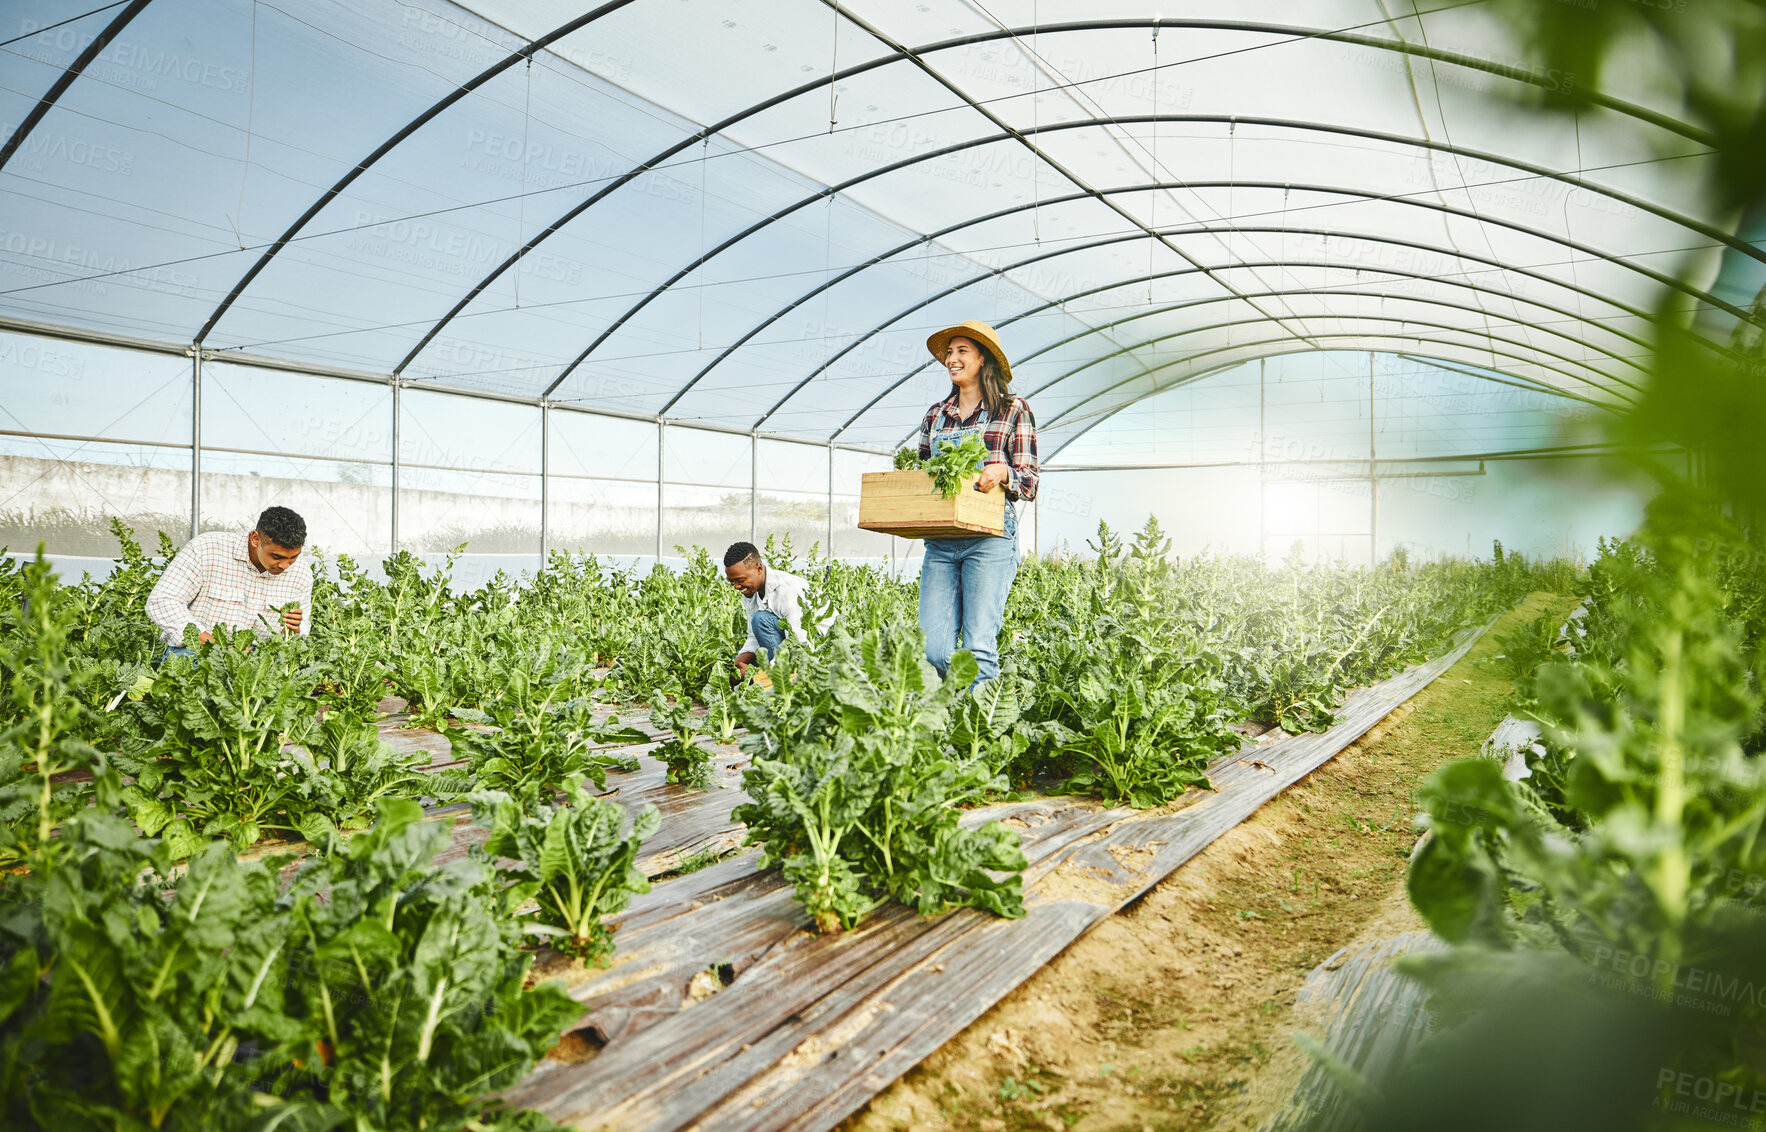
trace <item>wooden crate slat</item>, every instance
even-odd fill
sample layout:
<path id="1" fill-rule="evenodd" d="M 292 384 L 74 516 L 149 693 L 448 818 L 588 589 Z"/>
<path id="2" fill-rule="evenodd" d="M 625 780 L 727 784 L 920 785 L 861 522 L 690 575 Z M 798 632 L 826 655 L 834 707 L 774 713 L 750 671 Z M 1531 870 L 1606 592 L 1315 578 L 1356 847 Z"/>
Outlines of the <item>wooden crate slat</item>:
<path id="1" fill-rule="evenodd" d="M 866 473 L 862 476 L 858 528 L 908 538 L 962 537 L 980 535 L 1003 535 L 1006 501 L 1002 489 L 983 493 L 972 490 L 974 479 L 966 479 L 955 497 L 948 500 L 938 493 L 928 472 L 913 470 Z"/>

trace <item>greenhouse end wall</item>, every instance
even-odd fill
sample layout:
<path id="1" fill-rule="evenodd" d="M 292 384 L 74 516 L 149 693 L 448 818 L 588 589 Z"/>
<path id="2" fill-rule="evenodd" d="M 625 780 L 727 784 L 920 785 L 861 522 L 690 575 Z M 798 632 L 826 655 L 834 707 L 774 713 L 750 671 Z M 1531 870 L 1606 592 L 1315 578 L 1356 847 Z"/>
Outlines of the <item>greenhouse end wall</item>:
<path id="1" fill-rule="evenodd" d="M 1271 561 L 1285 557 L 1297 542 L 1305 560 L 1367 565 L 1376 528 L 1379 560 L 1402 546 L 1414 559 L 1447 556 L 1489 557 L 1495 540 L 1531 558 L 1593 559 L 1600 538 L 1625 537 L 1635 529 L 1654 488 L 1650 481 L 1615 460 L 1488 460 L 1481 471 L 1456 465 L 1435 473 L 1408 473 L 1379 480 L 1376 507 L 1366 475 L 1296 469 L 1262 472 L 1256 467 L 1106 471 L 1045 471 L 1039 505 L 1041 532 L 1037 545 L 1040 554 L 1087 554 L 1101 520 L 1126 537 L 1155 515 L 1178 555 L 1263 553 Z"/>

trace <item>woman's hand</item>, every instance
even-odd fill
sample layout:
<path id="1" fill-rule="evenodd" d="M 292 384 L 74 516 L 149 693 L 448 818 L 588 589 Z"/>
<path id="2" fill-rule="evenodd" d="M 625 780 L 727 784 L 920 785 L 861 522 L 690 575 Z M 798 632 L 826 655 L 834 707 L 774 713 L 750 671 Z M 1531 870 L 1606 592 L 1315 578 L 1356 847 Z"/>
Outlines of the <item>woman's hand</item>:
<path id="1" fill-rule="evenodd" d="M 1010 479 L 1010 466 L 1003 462 L 985 464 L 977 482 L 976 491 L 987 492 L 1007 484 Z"/>

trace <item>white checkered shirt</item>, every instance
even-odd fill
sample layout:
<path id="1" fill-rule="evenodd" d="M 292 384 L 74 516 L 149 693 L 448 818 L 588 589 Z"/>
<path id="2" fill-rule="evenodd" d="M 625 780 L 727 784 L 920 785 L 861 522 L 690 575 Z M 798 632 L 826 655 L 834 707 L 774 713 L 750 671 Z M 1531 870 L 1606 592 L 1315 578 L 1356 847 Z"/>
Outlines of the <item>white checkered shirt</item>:
<path id="1" fill-rule="evenodd" d="M 308 635 L 312 626 L 312 571 L 307 561 L 298 559 L 278 576 L 258 569 L 250 563 L 248 534 L 214 531 L 196 535 L 176 555 L 149 595 L 146 605 L 147 616 L 160 628 L 167 643 L 181 646 L 185 627 L 194 623 L 201 632 L 222 624 L 234 629 L 253 628 L 263 637 L 280 628 L 280 616 L 274 608 L 296 600 L 304 612 L 300 632 Z"/>

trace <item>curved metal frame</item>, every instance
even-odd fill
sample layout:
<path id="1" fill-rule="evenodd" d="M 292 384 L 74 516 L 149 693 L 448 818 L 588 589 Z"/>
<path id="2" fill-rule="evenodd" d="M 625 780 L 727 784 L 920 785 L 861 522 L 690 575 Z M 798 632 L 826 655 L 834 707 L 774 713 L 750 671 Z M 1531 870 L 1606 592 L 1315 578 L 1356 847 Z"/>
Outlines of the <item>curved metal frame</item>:
<path id="1" fill-rule="evenodd" d="M 1097 421 L 1076 433 L 1053 450 L 1044 462 L 1045 467 L 1064 449 L 1098 423 L 1142 401 L 1183 386 L 1192 377 L 1198 380 L 1221 373 L 1237 365 L 1262 358 L 1286 356 L 1314 352 L 1306 349 L 1280 349 L 1261 353 L 1253 352 L 1224 365 L 1205 366 L 1204 370 L 1140 394 L 1099 415 Z M 1495 353 L 1504 357 L 1510 356 L 1505 352 L 1402 334 L 1342 334 L 1317 336 L 1322 340 L 1361 343 L 1386 340 L 1452 347 L 1485 354 Z M 1267 346 L 1290 346 L 1292 341 L 1287 338 L 1270 338 L 1221 347 L 1170 361 L 1154 368 L 1154 373 L 1214 355 L 1241 350 L 1255 351 Z M 1408 351 L 1382 349 L 1364 344 L 1344 348 L 1359 351 L 1402 353 Z M 917 429 L 906 436 L 917 435 Z"/>
<path id="2" fill-rule="evenodd" d="M 1577 175 L 1560 173 L 1518 159 L 1426 139 L 1411 138 L 1355 127 L 1335 126 L 1281 119 L 1212 115 L 1127 115 L 1048 124 L 965 141 L 873 169 L 803 198 L 742 230 L 688 263 L 616 318 L 561 372 L 542 394 L 548 396 L 584 361 L 628 321 L 675 284 L 730 247 L 811 204 L 871 180 L 929 160 L 976 147 L 1074 129 L 1170 122 L 1209 124 L 1242 124 L 1355 137 L 1401 147 L 1447 152 L 1511 168 L 1593 192 L 1681 226 L 1704 237 L 1766 263 L 1766 252 L 1730 234 L 1618 190 L 1585 184 Z M 1154 230 L 1105 198 L 1097 190 L 1087 191 L 1149 235 Z M 1766 319 L 1726 305 L 1727 312 L 1751 322 L 1766 324 Z M 1167 244 L 1177 254 L 1188 259 L 1184 252 Z M 1049 160 L 1032 146 L 1040 159 Z"/>
<path id="3" fill-rule="evenodd" d="M 26 115 L 0 150 L 0 170 L 4 168 L 26 138 L 66 91 L 109 44 L 148 4 L 151 0 L 134 0 L 110 22 L 62 73 Z"/>
<path id="4" fill-rule="evenodd" d="M 1649 345 L 1638 337 L 1597 322 L 1587 320 L 1562 309 L 1536 300 L 1519 298 L 1506 292 L 1498 291 L 1457 280 L 1442 279 L 1419 272 L 1406 272 L 1393 269 L 1380 269 L 1381 274 L 1396 276 L 1401 279 L 1424 279 L 1484 294 L 1489 294 L 1534 306 L 1555 313 L 1566 315 L 1583 326 L 1592 326 L 1646 349 Z M 1097 332 L 1153 315 L 1207 302 L 1220 301 L 1221 296 L 1200 300 L 1193 300 L 1168 305 L 1094 327 L 1089 327 L 1021 356 L 1018 363 L 1020 365 Z M 1328 294 L 1344 294 L 1363 297 L 1424 302 L 1431 301 L 1414 296 L 1378 291 L 1348 291 L 1330 290 Z M 1245 265 L 1249 267 L 1313 267 L 1336 269 L 1338 265 L 1285 260 L 1277 263 Z M 1642 369 L 1625 356 L 1602 350 L 1607 356 Z M 1591 344 L 1560 332 L 1555 332 L 1558 336 L 1585 347 Z M 1623 395 L 1585 379 L 1583 384 L 1590 384 L 1623 399 Z M 1615 376 L 1614 380 L 1629 389 L 1639 389 L 1636 385 Z M 1492 313 L 1480 308 L 1463 308 L 1487 315 Z M 1499 322 L 1514 323 L 1515 319 L 1499 316 Z M 1283 292 L 1298 295 L 1315 295 L 1315 292 Z M 1127 281 L 1119 286 L 1146 281 L 1142 279 Z M 1040 393 L 1047 385 L 1035 391 Z"/>
<path id="5" fill-rule="evenodd" d="M 694 144 L 766 110 L 829 85 L 885 65 L 954 48 L 1036 34 L 1059 34 L 1098 30 L 1142 30 L 1152 28 L 1179 28 L 1284 35 L 1297 39 L 1319 39 L 1411 55 L 1482 71 L 1544 89 L 1547 80 L 1535 72 L 1407 43 L 1329 30 L 1242 21 L 1169 19 L 1165 18 L 1083 21 L 991 31 L 939 41 L 912 49 L 902 49 L 808 82 L 739 111 L 665 149 L 615 179 L 541 229 L 469 290 L 467 295 L 430 328 L 392 371 L 397 375 L 409 366 L 430 341 L 478 295 L 535 247 L 612 192 Z M 1677 120 L 1591 89 L 1583 93 L 1592 103 L 1708 146 L 1713 141 L 1708 133 Z"/>
<path id="6" fill-rule="evenodd" d="M 991 270 L 954 285 L 907 308 L 861 336 L 832 356 L 808 376 L 771 410 L 757 421 L 754 427 L 758 427 L 768 419 L 777 408 L 808 383 L 862 343 L 894 323 L 921 309 L 988 278 L 1044 260 L 1113 243 L 1122 242 L 1144 238 L 1136 233 L 1104 238 L 1094 242 L 1040 254 L 1001 268 Z M 1471 260 L 1475 262 L 1493 262 L 1464 253 L 1445 252 L 1428 245 L 1419 245 L 1408 241 L 1384 240 L 1378 237 L 1364 236 L 1351 237 L 1344 233 L 1325 230 L 1293 229 L 1280 229 L 1298 234 L 1307 233 L 1362 239 L 1372 243 L 1386 242 L 1394 245 L 1416 247 L 1423 250 L 1430 250 Z M 830 439 L 837 438 L 845 429 L 922 367 L 917 367 L 858 410 L 830 435 Z M 1003 327 L 1021 319 L 1039 313 L 1080 296 L 1076 295 L 1046 302 L 1023 313 L 1001 321 L 997 326 Z M 1670 287 L 1698 298 L 1706 298 L 1703 293 L 1676 280 L 1663 279 Z M 1618 308 L 1643 318 L 1648 318 L 1647 314 L 1611 299 L 1602 299 Z M 1630 269 L 1655 280 L 1660 274 L 1648 268 L 1632 264 L 1624 264 Z M 1127 281 L 1119 281 L 1080 294 L 1086 294 L 1126 285 Z M 1521 272 L 1525 269 L 1502 268 L 1508 270 Z M 1621 259 L 1608 262 L 1625 263 Z M 1577 246 L 1560 240 L 1571 247 Z M 1268 266 L 1281 266 L 1277 263 Z M 1167 274 L 1180 274 L 1181 271 Z"/>
<path id="7" fill-rule="evenodd" d="M 1067 341 L 1114 329 L 1138 320 L 1178 311 L 1234 301 L 1234 296 L 1212 296 L 1207 298 L 1178 303 L 1146 311 L 1094 328 Z M 1509 318 L 1496 318 L 1497 323 L 1550 334 L 1575 345 L 1594 349 L 1617 361 L 1642 371 L 1646 369 L 1632 359 L 1592 345 L 1563 332 Z M 1388 299 L 1419 303 L 1423 305 L 1484 314 L 1489 314 L 1478 307 L 1436 299 L 1355 290 L 1330 293 L 1356 297 Z M 1108 354 L 1096 355 L 1077 367 L 1051 379 L 1024 396 L 1039 396 L 1060 382 L 1077 375 L 1088 368 L 1131 352 L 1139 346 L 1120 347 Z M 1592 372 L 1634 391 L 1641 391 L 1641 387 L 1584 361 L 1576 362 Z M 1586 378 L 1573 378 L 1582 384 L 1598 388 L 1620 400 L 1629 401 L 1630 397 Z M 1419 322 L 1399 316 L 1354 315 L 1360 318 L 1376 318 L 1400 324 Z M 1338 314 L 1296 314 L 1295 318 L 1352 317 Z M 1554 388 L 1554 393 L 1595 404 L 1594 400 Z M 1540 349 L 1540 351 L 1565 361 L 1575 361 L 1567 355 L 1559 355 Z M 1535 304 L 1555 313 L 1567 313 L 1558 308 Z M 1468 333 L 1482 333 L 1478 328 L 1466 327 Z M 1028 355 L 1017 364 L 1021 365 L 1036 355 Z M 1167 337 L 1172 337 L 1191 331 L 1179 331 Z M 1421 275 L 1407 275 L 1411 278 L 1428 278 Z M 1045 347 L 1039 354 L 1058 347 Z M 1481 290 L 1462 284 L 1455 284 L 1474 290 Z"/>
<path id="8" fill-rule="evenodd" d="M 1461 333 L 1508 345 L 1575 365 L 1584 364 L 1575 359 L 1523 342 L 1482 331 L 1470 330 L 1450 324 L 1409 319 L 1399 320 L 1400 332 L 1396 337 L 1415 337 L 1402 334 L 1402 326 L 1417 326 L 1448 333 Z M 1257 319 L 1229 321 L 1180 331 L 1143 340 L 1121 351 L 1125 352 L 1193 334 L 1245 325 L 1256 325 Z M 1083 406 L 1145 375 L 1135 375 L 1082 398 L 1050 418 L 1043 427 L 1050 427 Z M 1574 374 L 1524 355 L 1502 351 L 1502 355 L 1524 364 L 1536 366 L 1575 380 Z M 1384 324 L 1388 321 L 1377 316 L 1323 314 L 1297 317 L 1302 320 L 1336 319 L 1342 321 L 1366 321 Z M 1417 337 L 1419 341 L 1441 342 L 1439 338 Z"/>
<path id="9" fill-rule="evenodd" d="M 1045 258 L 1116 242 L 1143 238 L 1135 235 L 1106 238 L 1106 239 L 1038 257 L 983 274 L 953 286 L 903 311 L 857 339 L 829 358 L 770 408 L 753 426 L 757 428 L 767 420 L 793 396 L 842 357 L 896 321 L 975 283 Z M 1359 240 L 1375 244 L 1385 243 L 1431 251 L 1493 266 L 1542 281 L 1600 301 L 1641 319 L 1649 319 L 1647 312 L 1573 284 L 1565 283 L 1526 269 L 1502 268 L 1493 261 L 1466 253 L 1447 252 L 1429 245 L 1370 236 L 1309 229 L 1246 228 L 1239 231 L 1262 233 L 1312 234 Z M 999 321 L 999 328 L 1087 295 L 1157 279 L 1196 273 L 1194 268 L 1184 268 L 1121 280 L 1045 302 L 1024 312 Z M 861 408 L 834 433 L 833 438 L 920 369 L 923 365 L 912 370 Z M 1235 265 L 1242 268 L 1281 267 L 1287 265 L 1288 261 L 1262 261 Z M 1362 267 L 1358 265 L 1340 265 L 1387 274 L 1400 274 L 1391 269 Z M 1329 264 L 1305 264 L 1309 266 L 1338 266 Z M 1636 268 L 1647 274 L 1650 269 Z M 1602 327 L 1613 333 L 1622 333 L 1608 328 Z M 1690 290 L 1678 284 L 1677 289 Z M 1641 345 L 1641 340 L 1629 337 Z"/>
<path id="10" fill-rule="evenodd" d="M 453 105 L 495 77 L 559 39 L 628 4 L 634 0 L 609 0 L 601 5 L 535 40 L 461 84 L 390 137 L 365 158 L 353 166 L 328 189 L 265 250 L 208 317 L 192 340 L 199 348 L 219 320 L 270 262 L 320 212 L 348 186 L 406 138 Z"/>
<path id="11" fill-rule="evenodd" d="M 1290 25 L 1281 25 L 1240 21 L 1167 19 L 1129 19 L 1125 20 L 1107 20 L 1075 21 L 1064 24 L 1048 25 L 1035 28 L 1013 29 L 999 29 L 975 35 L 959 37 L 926 45 L 918 48 L 898 47 L 893 53 L 811 82 L 739 112 L 718 125 L 699 132 L 664 154 L 635 168 L 606 190 L 580 205 L 558 223 L 562 224 L 573 218 L 606 194 L 651 168 L 660 160 L 665 160 L 668 155 L 679 151 L 744 118 L 786 101 L 858 73 L 905 59 L 909 59 L 924 68 L 926 64 L 922 56 L 966 45 L 1006 39 L 1033 32 L 1040 34 L 1054 34 L 1113 29 L 1180 28 L 1190 28 L 1220 30 L 1267 34 L 1290 35 L 1296 38 L 1323 39 L 1381 50 L 1395 51 L 1401 54 L 1415 56 L 1486 72 L 1519 82 L 1540 86 L 1544 85 L 1543 78 L 1524 69 L 1511 67 L 1472 57 L 1462 56 L 1428 47 L 1342 32 L 1297 27 Z M 494 65 L 431 107 L 390 138 L 372 154 L 349 172 L 346 176 L 319 198 L 295 224 L 277 241 L 239 282 L 205 323 L 195 340 L 199 345 L 219 319 L 276 253 L 297 235 L 299 231 L 350 183 L 358 176 L 417 129 L 463 97 L 507 68 L 524 59 L 529 58 L 561 37 L 581 28 L 601 16 L 623 6 L 631 0 L 612 0 L 591 12 L 565 24 L 516 52 L 500 63 Z M 1455 146 L 1436 143 L 1422 142 L 1412 138 L 1404 138 L 1346 127 L 1329 127 L 1314 123 L 1290 122 L 1276 119 L 1232 118 L 1181 115 L 1177 116 L 1126 116 L 1118 118 L 1091 119 L 1079 122 L 1054 124 L 1041 128 L 1021 131 L 1013 130 L 994 138 L 972 141 L 969 145 L 989 144 L 1015 136 L 1024 141 L 1024 135 L 1034 135 L 1056 129 L 1076 128 L 1117 124 L 1130 124 L 1140 121 L 1242 121 L 1251 124 L 1302 129 L 1318 129 L 1355 136 L 1359 136 L 1406 145 L 1443 150 L 1492 161 L 1493 163 L 1527 170 L 1535 175 L 1562 181 L 1617 199 L 1664 219 L 1710 236 L 1756 258 L 1766 259 L 1766 255 L 1759 252 L 1751 246 L 1736 242 L 1721 233 L 1713 231 L 1706 232 L 1700 223 L 1671 210 L 1648 205 L 1611 190 L 1585 184 L 1569 175 L 1555 174 L 1545 170 L 1536 170 L 1523 164 L 1496 156 L 1463 149 Z M 128 9 L 112 22 L 103 35 L 83 53 L 81 57 L 59 80 L 48 96 L 41 100 L 30 118 L 16 130 L 0 160 L 0 166 L 34 125 L 78 76 L 84 67 L 123 26 L 148 4 L 149 0 L 135 0 Z M 1598 92 L 1589 92 L 1590 99 L 1595 103 L 1680 136 L 1702 143 L 1708 143 L 1709 139 L 1704 132 L 1673 118 Z M 473 293 L 477 293 L 503 270 L 519 260 L 524 253 L 557 228 L 559 224 L 554 224 L 512 256 L 477 288 Z M 410 361 L 446 322 L 461 310 L 471 300 L 469 296 L 425 336 L 424 340 L 400 365 L 399 370 Z M 1322 235 L 1366 240 L 1370 238 L 1334 231 L 1321 231 Z M 1427 248 L 1441 254 L 1471 259 L 1478 262 L 1489 262 L 1467 257 L 1462 253 L 1438 248 Z M 1739 312 L 1713 300 L 1712 305 L 1746 318 L 1745 312 Z M 1103 196 L 1094 189 L 1065 199 L 1079 199 L 1089 195 L 1099 197 Z M 1161 238 L 1160 233 L 1155 233 L 1150 228 L 1136 238 Z M 1581 290 L 1556 280 L 1548 280 L 1553 286 L 1561 286 L 1576 290 Z M 1623 257 L 1602 256 L 1602 258 L 1617 262 L 1624 262 Z M 829 193 L 817 193 L 810 201 L 820 199 Z M 1364 199 L 1393 199 L 1371 196 Z M 1273 297 L 1284 292 L 1268 292 Z M 877 170 L 872 175 L 879 174 L 888 170 Z M 635 309 L 621 318 L 629 318 Z M 1271 320 L 1279 324 L 1280 320 L 1270 316 Z M 1252 231 L 1249 229 L 1233 229 L 1237 231 Z M 1701 296 L 1711 302 L 1713 297 Z M 569 373 L 568 369 L 565 374 L 561 374 L 559 380 Z M 861 22 L 854 20 L 858 26 L 864 26 Z M 1637 265 L 1626 264 L 1636 270 Z M 1412 245 L 1408 246 L 1424 247 L 1428 245 Z M 885 257 L 898 253 L 886 253 Z M 1124 284 L 1118 283 L 1111 286 L 1120 286 Z M 551 389 L 558 384 L 555 380 Z M 980 221 L 970 221 L 964 223 L 974 223 Z M 988 274 L 978 278 L 988 278 Z M 1612 300 L 1601 299 L 1606 303 Z M 798 304 L 794 303 L 787 311 Z M 1384 274 L 1393 274 L 1387 270 Z M 838 191 L 830 188 L 829 192 Z M 1350 317 L 1346 316 L 1328 316 L 1333 317 Z M 1033 152 L 1037 152 L 1032 145 Z"/>
<path id="12" fill-rule="evenodd" d="M 1234 301 L 1236 295 L 1220 295 L 1168 305 L 1142 312 L 1113 322 L 1092 327 L 1043 347 L 1020 358 L 1018 365 L 1094 333 L 1102 333 L 1128 323 L 1174 311 Z M 1245 322 L 1234 322 L 1193 327 L 1116 349 L 1110 353 L 1094 357 L 1077 367 L 1053 378 L 1026 394 L 1026 398 L 1038 396 L 1062 381 L 1074 376 L 1101 362 L 1130 353 L 1145 344 L 1228 325 L 1241 325 Z M 1525 344 L 1491 335 L 1492 340 L 1503 341 L 1543 354 L 1582 368 L 1632 390 L 1640 390 L 1639 386 L 1579 359 L 1547 350 L 1529 343 Z M 1414 296 L 1394 295 L 1373 291 L 1335 291 L 1330 293 L 1360 297 L 1393 299 L 1488 314 L 1480 308 Z M 1631 402 L 1631 398 L 1625 394 L 1609 388 L 1589 376 L 1580 376 L 1516 354 L 1504 353 L 1507 357 L 1549 369 L 1583 385 L 1599 389 L 1620 401 Z M 1502 318 L 1501 322 L 1552 334 L 1575 345 L 1594 349 L 1634 368 L 1643 369 L 1634 360 L 1598 347 L 1560 331 L 1518 322 L 1514 319 Z M 1294 314 L 1294 318 L 1304 320 L 1324 318 L 1355 318 L 1373 321 L 1385 321 L 1398 324 L 1451 326 L 1448 324 L 1429 324 L 1422 320 L 1391 316 L 1332 314 Z M 1612 406 L 1547 383 L 1517 377 L 1516 381 L 1525 380 L 1538 391 L 1608 409 Z M 1435 280 L 1453 286 L 1489 294 L 1503 294 L 1463 282 Z M 1283 262 L 1246 265 L 1255 267 L 1330 266 L 1325 264 L 1306 264 Z M 1518 301 L 1560 314 L 1571 313 L 1535 300 L 1518 299 Z M 1435 279 L 1422 273 L 1388 272 L 1406 278 Z M 1603 329 L 1644 346 L 1642 341 L 1609 328 Z M 1485 332 L 1469 327 L 1458 327 L 1456 331 L 1476 335 Z M 929 361 L 909 373 L 908 379 L 933 363 Z M 902 383 L 898 381 L 889 391 L 899 388 Z M 867 408 L 876 404 L 879 398 L 873 400 Z M 853 422 L 848 420 L 842 431 Z"/>
<path id="13" fill-rule="evenodd" d="M 1088 199 L 1088 194 L 1078 193 L 1025 203 L 957 223 L 899 245 L 845 271 L 800 296 L 744 334 L 695 374 L 661 410 L 665 413 L 709 373 L 760 332 L 806 302 L 868 268 L 955 231 L 1033 209 Z M 1109 195 L 1162 191 L 1177 188 L 1200 189 L 1230 187 L 1260 189 L 1285 189 L 1342 195 L 1360 201 L 1390 203 L 1427 209 L 1497 226 L 1578 250 L 1583 249 L 1564 238 L 1499 219 L 1486 219 L 1471 211 L 1402 195 L 1378 196 L 1328 186 L 1258 181 L 1243 182 L 1205 181 L 1197 182 L 1162 182 L 1099 191 Z M 1499 270 L 1521 274 L 1618 306 L 1611 300 L 1573 284 L 1560 283 L 1543 274 L 1435 245 L 1395 240 L 1378 241 L 1486 264 Z M 1234 234 L 1290 234 L 1375 240 L 1336 230 L 1234 225 Z M 758 419 L 760 423 L 808 382 L 808 377 Z M 1610 262 L 1621 262 L 1602 252 L 1591 252 Z M 1627 312 L 1647 317 L 1644 313 L 1633 308 Z M 1209 230 L 1195 229 L 1198 234 Z"/>
<path id="14" fill-rule="evenodd" d="M 1309 352 L 1300 350 L 1282 350 L 1268 353 L 1254 354 L 1224 365 L 1210 367 L 1203 371 L 1180 379 L 1153 393 L 1134 398 L 1106 412 L 1099 414 L 1089 423 L 1059 444 L 1040 465 L 1049 470 L 1056 456 L 1096 427 L 1118 414 L 1151 397 L 1203 380 L 1251 362 L 1271 358 L 1291 356 Z M 1416 359 L 1446 368 L 1447 359 L 1432 358 L 1420 354 Z M 1494 380 L 1485 375 L 1452 370 L 1480 380 Z M 1412 357 L 1409 353 L 1397 352 L 1393 356 Z M 1173 365 L 1182 364 L 1182 358 L 1168 364 Z M 1609 411 L 1614 411 L 1608 406 L 1598 406 Z"/>
<path id="15" fill-rule="evenodd" d="M 1487 342 L 1498 342 L 1537 354 L 1542 354 L 1574 366 L 1587 364 L 1535 345 L 1483 331 L 1468 329 L 1451 324 L 1431 322 L 1419 319 L 1389 320 L 1375 316 L 1340 314 L 1294 315 L 1296 321 L 1309 322 L 1330 319 L 1346 322 L 1364 321 L 1383 324 L 1394 321 L 1400 323 L 1400 333 L 1366 335 L 1366 337 L 1388 337 L 1393 339 L 1448 345 L 1460 345 L 1437 338 L 1402 333 L 1402 326 L 1426 327 L 1444 333 L 1459 333 L 1482 338 Z M 1115 356 L 1156 343 L 1195 334 L 1241 326 L 1259 325 L 1264 319 L 1237 319 L 1191 328 L 1139 341 L 1116 352 Z M 1146 368 L 1144 373 L 1134 375 L 1087 396 L 1064 409 L 1040 427 L 1050 427 L 1074 410 L 1131 382 L 1148 377 L 1170 363 Z M 1578 380 L 1573 373 L 1525 355 L 1492 348 L 1468 347 L 1554 372 L 1572 380 Z M 1205 357 L 1233 347 L 1229 346 L 1203 351 L 1185 357 Z M 916 435 L 917 427 L 906 436 Z M 1348 334 L 1334 337 L 1353 337 Z M 1178 363 L 1186 359 L 1173 359 Z"/>

